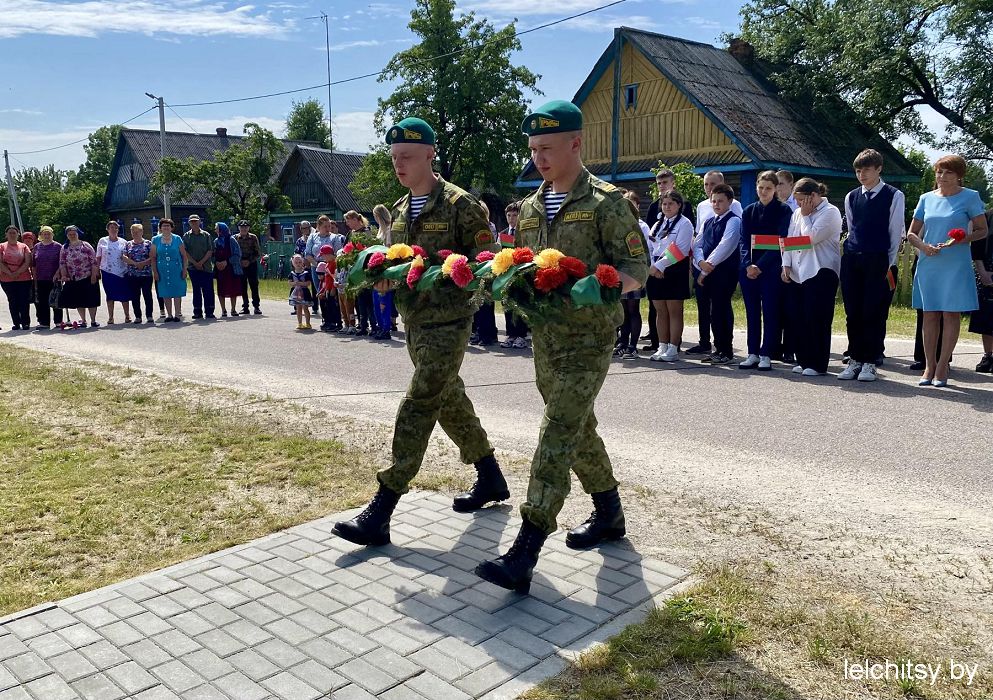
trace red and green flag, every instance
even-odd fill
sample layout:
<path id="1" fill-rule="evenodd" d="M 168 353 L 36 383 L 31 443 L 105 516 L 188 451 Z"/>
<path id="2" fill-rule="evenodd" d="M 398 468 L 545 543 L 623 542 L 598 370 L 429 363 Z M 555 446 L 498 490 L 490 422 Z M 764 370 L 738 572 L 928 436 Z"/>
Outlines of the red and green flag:
<path id="1" fill-rule="evenodd" d="M 782 239 L 782 251 L 787 252 L 804 250 L 808 250 L 812 249 L 812 242 L 810 236 L 795 236 Z"/>
<path id="2" fill-rule="evenodd" d="M 515 235 L 508 232 L 504 232 L 499 234 L 499 242 L 502 248 L 513 248 L 515 245 Z"/>
<path id="3" fill-rule="evenodd" d="M 771 250 L 780 251 L 780 237 L 777 235 L 768 235 L 756 234 L 752 236 L 752 250 Z"/>
<path id="4" fill-rule="evenodd" d="M 671 264 L 675 264 L 686 258 L 686 256 L 675 243 L 670 243 L 664 253 L 664 257 L 669 260 Z"/>

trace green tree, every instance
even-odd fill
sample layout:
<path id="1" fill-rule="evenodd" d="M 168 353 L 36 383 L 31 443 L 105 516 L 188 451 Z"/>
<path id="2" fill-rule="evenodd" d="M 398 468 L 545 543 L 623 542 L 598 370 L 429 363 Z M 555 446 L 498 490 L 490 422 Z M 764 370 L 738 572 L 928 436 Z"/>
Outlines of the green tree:
<path id="1" fill-rule="evenodd" d="M 317 142 L 321 147 L 329 149 L 333 147 L 330 130 L 325 118 L 324 106 L 317 99 L 311 99 L 301 102 L 293 101 L 291 110 L 286 120 L 286 138 L 290 140 L 308 141 Z"/>
<path id="2" fill-rule="evenodd" d="M 705 195 L 702 178 L 694 173 L 693 166 L 687 163 L 678 163 L 670 167 L 660 160 L 658 166 L 652 169 L 652 173 L 656 174 L 663 169 L 671 169 L 675 176 L 675 188 L 684 198 L 688 202 L 695 207 L 697 203 L 703 200 Z M 652 199 L 657 199 L 659 195 L 657 184 L 653 181 L 649 189 Z"/>
<path id="3" fill-rule="evenodd" d="M 120 133 L 123 127 L 119 125 L 103 126 L 90 134 L 84 148 L 86 159 L 77 172 L 72 175 L 69 183 L 70 187 L 92 184 L 106 188 L 115 156 Z"/>
<path id="4" fill-rule="evenodd" d="M 514 22 L 497 31 L 487 20 L 477 20 L 473 12 L 455 15 L 455 0 L 416 0 L 408 27 L 421 39 L 418 44 L 395 55 L 380 74 L 379 82 L 394 82 L 398 85 L 388 98 L 380 100 L 374 123 L 379 131 L 407 116 L 418 116 L 429 122 L 437 132 L 437 169 L 443 177 L 465 188 L 490 189 L 499 194 L 510 194 L 515 179 L 527 157 L 526 141 L 521 134 L 520 126 L 526 114 L 525 91 L 537 94 L 537 76 L 525 67 L 512 65 L 509 54 L 521 48 Z"/>
<path id="5" fill-rule="evenodd" d="M 389 206 L 405 194 L 405 190 L 396 178 L 392 164 L 389 148 L 381 144 L 364 158 L 349 187 L 362 210 L 369 211 L 377 204 L 384 204 Z"/>
<path id="6" fill-rule="evenodd" d="M 911 147 L 898 147 L 899 151 L 912 163 L 921 176 L 920 180 L 902 184 L 900 189 L 904 192 L 907 205 L 905 212 L 906 221 L 908 225 L 913 217 L 914 210 L 920 197 L 925 193 L 931 191 L 935 188 L 935 179 L 933 167 L 927 155 L 921 150 Z"/>
<path id="7" fill-rule="evenodd" d="M 46 199 L 54 193 L 61 193 L 65 182 L 69 176 L 69 172 L 56 169 L 52 164 L 42 168 L 30 167 L 14 172 L 12 177 L 25 228 L 36 231 L 42 225 L 49 222 L 42 220 L 39 209 Z M 5 210 L 4 215 L 5 221 L 9 212 Z"/>
<path id="8" fill-rule="evenodd" d="M 289 210 L 290 200 L 278 188 L 276 166 L 284 154 L 286 147 L 273 133 L 252 122 L 244 126 L 245 138 L 227 149 L 216 153 L 213 160 L 201 161 L 191 157 L 183 160 L 167 157 L 150 184 L 150 193 L 160 195 L 166 185 L 173 200 L 179 201 L 202 189 L 209 194 L 213 204 L 207 209 L 212 219 L 226 221 L 243 218 L 249 221 L 256 235 L 265 230 L 265 222 L 269 211 Z"/>
<path id="9" fill-rule="evenodd" d="M 946 118 L 953 128 L 946 132 L 944 146 L 956 145 L 967 159 L 993 159 L 993 64 L 988 58 L 993 52 L 993 5 L 987 0 L 749 0 L 741 10 L 743 38 L 753 44 L 758 55 L 773 64 L 773 80 L 796 98 L 812 98 L 829 107 L 831 99 L 842 96 L 873 126 L 890 138 L 905 133 L 925 143 L 937 143 L 914 107 L 928 106 Z"/>
<path id="10" fill-rule="evenodd" d="M 91 183 L 56 191 L 48 192 L 37 205 L 38 226 L 45 224 L 52 226 L 59 240 L 63 240 L 62 228 L 71 224 L 83 229 L 87 241 L 94 245 L 103 234 L 107 219 L 103 209 L 105 186 Z"/>

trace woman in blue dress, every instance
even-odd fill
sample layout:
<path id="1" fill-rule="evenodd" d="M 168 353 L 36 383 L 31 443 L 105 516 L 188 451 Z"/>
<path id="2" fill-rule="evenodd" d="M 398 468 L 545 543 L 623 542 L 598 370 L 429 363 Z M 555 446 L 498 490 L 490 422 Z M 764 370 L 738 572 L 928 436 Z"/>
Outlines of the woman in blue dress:
<path id="1" fill-rule="evenodd" d="M 967 164 L 961 156 L 949 155 L 938 160 L 934 166 L 937 189 L 921 196 L 908 233 L 907 241 L 920 251 L 913 283 L 913 306 L 924 313 L 923 328 L 926 368 L 919 385 L 947 386 L 950 359 L 959 335 L 961 312 L 977 310 L 978 300 L 971 257 L 970 242 L 985 238 L 987 234 L 983 203 L 977 192 L 962 186 Z M 967 230 L 967 235 L 960 240 L 953 240 L 949 232 L 955 229 Z M 940 328 L 942 335 L 941 354 L 938 358 L 936 348 Z"/>
<path id="2" fill-rule="evenodd" d="M 172 219 L 162 219 L 159 223 L 159 233 L 152 239 L 151 254 L 153 278 L 157 285 L 159 295 L 164 301 L 167 316 L 165 322 L 180 322 L 182 298 L 187 294 L 186 273 L 188 263 L 186 250 L 180 237 L 172 234 L 173 224 Z"/>

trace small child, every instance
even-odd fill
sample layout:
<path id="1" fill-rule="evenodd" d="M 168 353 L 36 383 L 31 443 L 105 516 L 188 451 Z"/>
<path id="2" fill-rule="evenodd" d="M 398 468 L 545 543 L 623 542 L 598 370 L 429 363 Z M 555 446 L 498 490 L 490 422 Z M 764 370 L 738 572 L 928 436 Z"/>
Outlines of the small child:
<path id="1" fill-rule="evenodd" d="M 319 262 L 316 269 L 319 284 L 318 299 L 320 305 L 323 322 L 320 330 L 327 332 L 333 332 L 340 331 L 342 327 L 340 314 L 337 302 L 337 291 L 335 285 L 336 261 L 335 254 L 332 246 L 326 244 L 320 248 Z"/>
<path id="2" fill-rule="evenodd" d="M 313 297 L 309 286 L 311 281 L 310 274 L 305 268 L 303 255 L 295 254 L 292 259 L 294 271 L 289 274 L 290 287 L 289 304 L 295 308 L 298 322 L 297 330 L 308 330 L 312 328 L 310 323 L 311 313 L 310 307 L 313 302 Z"/>
<path id="3" fill-rule="evenodd" d="M 357 331 L 355 326 L 354 309 L 354 299 L 349 297 L 346 290 L 349 267 L 337 266 L 334 276 L 334 283 L 340 308 L 340 312 L 343 324 L 342 332 L 347 335 L 355 335 Z"/>

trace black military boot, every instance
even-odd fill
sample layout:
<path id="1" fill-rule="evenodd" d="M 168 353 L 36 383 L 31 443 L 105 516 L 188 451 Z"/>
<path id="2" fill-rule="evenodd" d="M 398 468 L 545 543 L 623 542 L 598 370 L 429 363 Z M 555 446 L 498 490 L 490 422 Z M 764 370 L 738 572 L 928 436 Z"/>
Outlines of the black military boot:
<path id="1" fill-rule="evenodd" d="M 510 495 L 508 487 L 498 463 L 493 456 L 489 455 L 475 464 L 477 479 L 468 492 L 456 495 L 453 501 L 453 510 L 457 512 L 470 512 L 480 509 L 489 502 L 509 499 Z"/>
<path id="2" fill-rule="evenodd" d="M 493 560 L 482 562 L 475 569 L 475 573 L 483 579 L 498 586 L 521 593 L 528 593 L 534 568 L 537 562 L 539 552 L 547 536 L 540 528 L 525 519 L 516 539 L 507 553 Z"/>
<path id="3" fill-rule="evenodd" d="M 352 520 L 335 523 L 333 533 L 344 539 L 360 545 L 371 546 L 380 546 L 390 543 L 390 533 L 389 524 L 390 518 L 401 496 L 384 485 L 380 485 L 379 489 L 365 510 Z"/>
<path id="4" fill-rule="evenodd" d="M 603 541 L 620 539 L 626 535 L 625 521 L 620 499 L 616 486 L 612 490 L 591 494 L 595 509 L 584 523 L 569 532 L 566 537 L 566 546 L 573 549 L 584 549 L 592 547 Z"/>

